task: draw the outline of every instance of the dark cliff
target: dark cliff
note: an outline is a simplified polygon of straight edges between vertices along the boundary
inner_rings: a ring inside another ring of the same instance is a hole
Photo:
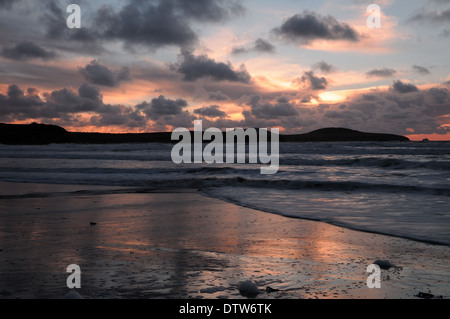
[[[154,142],[169,143],[178,141],[171,141],[171,132],[153,133],[126,134],[86,133],[69,132],[60,126],[33,123],[28,125],[14,124],[0,124],[0,143],[4,144],[19,145],[39,145],[57,143],[99,144],[128,143],[150,143]],[[403,136],[390,134],[366,133],[343,128],[325,128],[304,134],[288,135],[280,134],[280,142],[342,142],[363,141],[409,141],[409,139]]]

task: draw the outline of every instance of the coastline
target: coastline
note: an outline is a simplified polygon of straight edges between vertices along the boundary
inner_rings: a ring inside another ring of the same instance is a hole
[[[173,192],[166,190],[144,193],[127,192],[125,188],[0,182],[0,299],[31,298],[56,299],[65,297],[69,291],[66,285],[66,266],[77,263],[81,269],[81,288],[76,291],[85,298],[175,299],[204,298],[244,299],[237,288],[240,282],[252,280],[262,292],[256,298],[265,299],[417,299],[420,292],[450,298],[450,247],[430,244],[395,237],[352,230],[315,221],[289,218],[235,205],[215,198],[207,197],[195,190]],[[368,289],[366,282],[368,275],[366,268],[377,259],[388,260],[399,267],[381,271],[381,289]],[[267,293],[267,286],[277,290]]]
[[[168,143],[173,144],[175,140],[172,137],[172,132],[136,133],[104,133],[70,132],[59,126],[54,125],[33,123],[29,124],[10,124],[0,123],[0,144],[11,145],[42,145],[55,143],[58,144],[110,144],[133,143]],[[362,132],[345,128],[323,128],[308,133],[300,134],[278,134],[270,133],[269,138],[270,141],[272,135],[277,135],[277,141],[282,142],[352,142],[374,141],[383,142],[387,142],[391,141],[404,142],[410,141],[407,137],[399,135],[382,133],[374,133]],[[187,135],[199,134],[203,134],[202,130],[195,132],[191,132]],[[258,132],[261,128],[255,128]],[[225,136],[226,132],[221,132]]]

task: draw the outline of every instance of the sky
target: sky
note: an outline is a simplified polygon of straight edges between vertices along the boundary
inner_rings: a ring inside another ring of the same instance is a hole
[[[0,0],[0,122],[21,124],[35,122],[60,125],[71,131],[124,133],[167,131],[180,127],[192,128],[194,120],[203,119],[203,127],[231,128],[240,127],[278,128],[285,134],[304,133],[326,127],[343,127],[362,131],[405,135],[414,140],[450,140],[450,0],[371,0],[316,1],[302,0],[166,0],[66,1]],[[71,4],[78,4],[81,10],[80,28],[69,28],[67,22],[72,13],[66,9]],[[371,3],[380,7],[380,28],[371,28],[367,21],[375,21],[367,10]]]

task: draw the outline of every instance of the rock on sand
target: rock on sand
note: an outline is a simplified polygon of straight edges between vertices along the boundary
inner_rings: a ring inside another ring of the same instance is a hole
[[[258,288],[252,281],[248,280],[246,281],[240,282],[237,287],[239,291],[243,296],[250,297],[254,297],[261,293],[261,292]]]
[[[382,269],[387,270],[391,268],[396,267],[396,266],[389,261],[387,260],[376,260],[374,263],[374,264],[379,266]]]

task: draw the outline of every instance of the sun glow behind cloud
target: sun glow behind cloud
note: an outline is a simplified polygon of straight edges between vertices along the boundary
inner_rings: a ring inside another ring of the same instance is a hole
[[[321,93],[318,95],[321,101],[329,103],[337,103],[342,102],[346,100],[346,96],[344,92],[336,91],[328,91],[330,92],[325,92]]]

